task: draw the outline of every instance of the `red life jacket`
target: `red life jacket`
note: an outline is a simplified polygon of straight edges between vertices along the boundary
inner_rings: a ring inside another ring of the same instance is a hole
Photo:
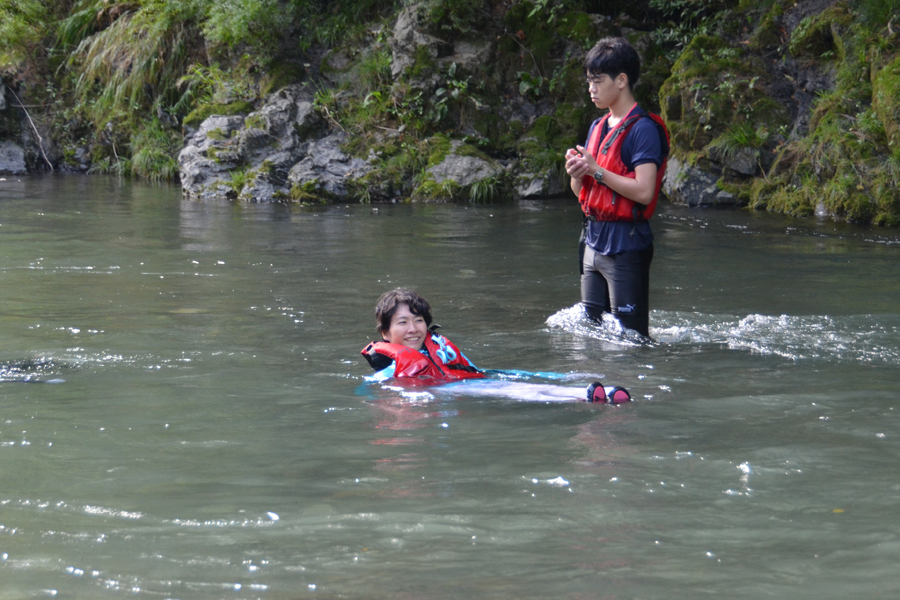
[[[600,167],[612,173],[634,179],[637,173],[629,171],[621,157],[621,149],[631,127],[641,118],[650,118],[659,126],[665,137],[663,152],[663,161],[657,171],[656,184],[653,198],[648,205],[642,205],[622,196],[605,185],[599,184],[590,176],[584,177],[579,200],[585,215],[599,221],[636,221],[640,218],[647,220],[654,214],[660,191],[667,161],[669,148],[669,134],[664,122],[660,116],[652,113],[645,113],[639,109],[635,115],[636,104],[624,119],[601,139],[604,126],[609,117],[609,112],[594,126],[589,140],[587,149],[597,161]]]
[[[371,342],[360,353],[368,359],[370,350],[374,348],[375,352],[391,359],[395,362],[394,378],[414,378],[430,380],[450,381],[473,378],[484,378],[484,374],[476,369],[457,347],[445,337],[435,334],[428,334],[425,339],[425,345],[428,355],[400,344],[385,342]]]

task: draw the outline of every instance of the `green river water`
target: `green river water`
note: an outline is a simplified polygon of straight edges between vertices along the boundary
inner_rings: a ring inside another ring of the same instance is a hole
[[[737,211],[702,211],[663,206],[655,220],[656,250],[651,273],[651,343],[640,344],[614,328],[587,323],[578,308],[578,204],[567,199],[486,206],[341,205],[302,207],[184,201],[178,189],[83,177],[7,178],[0,178],[0,390],[0,600],[34,598],[87,599],[442,599],[897,598],[900,586],[900,232]],[[383,291],[401,285],[416,287],[430,302],[443,331],[480,367],[569,374],[563,384],[579,390],[595,379],[628,387],[636,401],[619,407],[467,393],[366,384],[370,369],[358,352],[374,334],[373,304]]]

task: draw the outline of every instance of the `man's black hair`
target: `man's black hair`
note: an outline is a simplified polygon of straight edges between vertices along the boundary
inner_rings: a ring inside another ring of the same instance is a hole
[[[613,79],[621,73],[625,73],[628,78],[629,89],[633,90],[639,78],[641,67],[640,58],[636,50],[626,39],[619,37],[608,37],[600,40],[595,45],[585,56],[583,64],[586,77],[596,77],[604,73]]]

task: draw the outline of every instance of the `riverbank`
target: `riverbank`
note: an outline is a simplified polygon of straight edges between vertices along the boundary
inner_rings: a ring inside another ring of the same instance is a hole
[[[365,201],[370,202],[498,201],[565,194],[562,152],[583,139],[596,111],[586,100],[581,63],[582,54],[601,36],[624,35],[641,51],[644,68],[636,93],[641,103],[665,117],[674,137],[664,191],[670,201],[695,206],[742,206],[800,216],[817,215],[861,223],[900,225],[900,93],[895,74],[900,64],[892,2],[772,1],[762,3],[667,0],[609,4],[603,13],[587,2],[425,0],[413,4],[359,0],[328,9],[305,3],[237,3],[228,14],[217,3],[123,2],[39,3],[23,0],[17,13],[5,8],[6,45],[0,48],[4,70],[0,108],[0,173],[56,169],[180,181],[186,195],[263,202]]]

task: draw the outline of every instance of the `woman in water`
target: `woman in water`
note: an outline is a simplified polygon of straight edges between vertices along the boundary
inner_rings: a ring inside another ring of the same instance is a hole
[[[451,341],[436,332],[438,325],[432,325],[432,317],[429,303],[414,290],[399,288],[385,293],[379,298],[375,311],[378,331],[383,341],[369,343],[361,352],[377,372],[375,378],[381,380],[393,377],[414,377],[427,380],[451,380],[485,377]]]
[[[385,293],[379,298],[375,311],[377,323],[376,329],[383,340],[370,343],[360,352],[377,372],[371,379],[377,381],[384,381],[393,378],[413,378],[427,384],[452,382],[467,379],[485,379],[485,372],[480,370],[449,340],[435,331],[440,327],[432,324],[430,304],[414,290],[399,288]],[[479,395],[496,395],[510,397],[536,396],[537,400],[556,400],[621,403],[631,399],[626,390],[617,387],[607,390],[597,381],[588,386],[586,395],[574,396],[572,388],[565,387],[494,380],[471,390]],[[497,374],[508,375],[512,372],[490,371]]]

